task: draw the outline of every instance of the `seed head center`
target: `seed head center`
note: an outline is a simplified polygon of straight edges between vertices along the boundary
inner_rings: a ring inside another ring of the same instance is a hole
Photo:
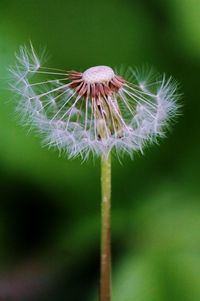
[[[88,69],[83,73],[83,77],[82,77],[85,82],[89,84],[97,83],[101,83],[108,82],[115,76],[113,69],[107,66],[96,66]]]

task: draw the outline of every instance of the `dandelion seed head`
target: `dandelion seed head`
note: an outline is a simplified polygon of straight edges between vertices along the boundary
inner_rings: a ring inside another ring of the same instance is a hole
[[[104,66],[91,67],[83,72],[73,70],[68,71],[43,67],[31,43],[29,48],[23,47],[17,55],[17,65],[11,69],[14,80],[14,89],[20,96],[17,106],[17,110],[22,116],[23,122],[36,129],[43,137],[44,143],[50,147],[55,147],[65,152],[71,157],[76,157],[80,155],[84,160],[91,154],[99,156],[114,151],[118,154],[127,153],[131,155],[136,151],[143,152],[143,148],[149,143],[156,141],[158,137],[164,136],[166,127],[176,114],[178,107],[177,102],[178,96],[176,83],[172,78],[166,79],[166,76],[155,76],[152,71],[136,70],[131,69],[123,75],[113,71],[112,67]]]

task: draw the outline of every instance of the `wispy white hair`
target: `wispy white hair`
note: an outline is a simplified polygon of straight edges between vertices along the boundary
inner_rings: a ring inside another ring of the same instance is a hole
[[[118,154],[127,153],[131,155],[136,151],[143,151],[144,146],[149,143],[155,142],[160,137],[165,136],[165,132],[172,119],[176,116],[178,107],[177,100],[179,96],[177,93],[177,83],[171,78],[166,78],[165,74],[161,76],[146,68],[136,69],[129,68],[125,75],[124,82],[120,89],[105,99],[101,98],[108,106],[110,119],[116,118],[117,125],[120,124],[120,128],[115,129],[115,122],[109,121],[114,123],[111,132],[108,120],[100,119],[94,114],[93,101],[90,96],[86,97],[78,93],[70,84],[69,73],[64,70],[47,68],[41,67],[41,61],[38,57],[32,45],[29,47],[22,47],[16,56],[17,60],[17,64],[11,70],[14,81],[13,88],[20,96],[17,106],[17,110],[21,115],[24,124],[29,125],[42,135],[44,144],[54,147],[67,153],[69,157],[75,157],[80,155],[83,159],[87,158],[90,153],[97,156],[114,151]],[[103,139],[99,139],[98,131],[101,131],[101,121],[105,130],[110,132]]]

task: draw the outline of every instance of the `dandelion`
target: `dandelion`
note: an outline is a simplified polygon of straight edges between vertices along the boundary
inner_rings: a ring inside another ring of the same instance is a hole
[[[144,147],[149,143],[156,142],[159,137],[163,137],[170,122],[177,113],[177,84],[171,77],[167,79],[165,75],[161,76],[150,70],[129,68],[124,75],[114,71],[111,67],[105,66],[92,67],[83,72],[77,71],[68,71],[43,67],[32,45],[28,48],[22,47],[17,57],[17,64],[11,71],[15,79],[14,88],[20,97],[16,110],[21,114],[23,123],[28,124],[42,135],[44,144],[58,149],[67,153],[70,158],[80,156],[85,160],[90,154],[101,157],[102,185],[102,233],[101,256],[101,301],[111,301],[110,278],[111,273],[110,246],[110,206],[111,184],[111,152],[120,155],[126,153],[132,156],[137,151],[143,152]]]

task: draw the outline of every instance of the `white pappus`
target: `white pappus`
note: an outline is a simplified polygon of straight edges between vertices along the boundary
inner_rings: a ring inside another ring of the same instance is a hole
[[[28,47],[21,47],[19,52],[16,56],[17,60],[16,66],[11,69],[14,80],[14,89],[20,96],[17,106],[17,111],[22,115],[24,123],[30,125],[42,134],[44,143],[67,153],[69,157],[81,156],[84,160],[91,153],[95,155],[106,155],[112,151],[116,151],[118,155],[126,152],[131,155],[136,151],[142,151],[146,144],[156,141],[158,137],[163,137],[170,121],[176,116],[178,107],[177,100],[179,96],[177,92],[177,84],[171,77],[167,79],[165,75],[161,76],[150,70],[129,68],[125,75],[115,72],[109,66],[98,66],[90,68],[83,72],[48,68],[43,67],[32,45]]]

